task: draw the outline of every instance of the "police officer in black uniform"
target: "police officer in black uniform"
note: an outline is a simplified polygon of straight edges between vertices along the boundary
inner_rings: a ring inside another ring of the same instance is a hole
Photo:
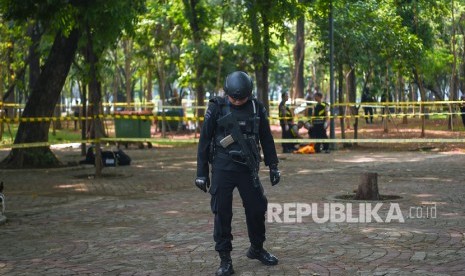
[[[314,97],[317,103],[313,111],[312,126],[309,131],[310,137],[313,138],[328,139],[327,131],[328,123],[328,116],[327,111],[328,105],[324,102],[322,102],[323,95],[319,92],[317,92]],[[315,152],[317,153],[321,152],[321,143],[315,143]],[[323,143],[323,150],[325,153],[329,153],[329,143]]]
[[[465,95],[462,95],[461,98],[462,103],[461,103],[460,107],[461,117],[462,118],[462,122],[465,128]]]
[[[286,104],[289,98],[289,94],[287,92],[283,92],[282,95],[282,100],[279,105],[279,112],[280,124],[282,131],[282,139],[290,139],[294,138],[291,133],[290,130],[293,125],[293,116],[292,112],[288,106]],[[283,153],[292,153],[295,149],[296,151],[294,144],[286,143],[282,143]]]
[[[243,202],[245,210],[248,234],[251,245],[246,254],[249,258],[258,260],[266,265],[274,265],[278,264],[278,259],[263,248],[263,244],[265,240],[265,214],[267,210],[267,201],[261,185],[254,185],[254,179],[251,168],[247,166],[239,153],[244,151],[239,142],[229,139],[232,130],[220,124],[219,120],[231,112],[240,127],[241,135],[251,151],[256,156],[260,156],[259,147],[263,148],[265,165],[269,166],[271,184],[276,185],[280,180],[280,173],[278,169],[278,161],[274,141],[270,129],[267,112],[262,103],[252,96],[253,84],[252,80],[245,72],[237,71],[227,76],[224,87],[226,97],[218,97],[210,100],[201,132],[198,148],[196,186],[205,192],[209,189],[211,196],[211,209],[214,215],[214,230],[215,250],[219,252],[221,263],[215,275],[230,275],[234,273],[230,253],[232,249],[232,242],[233,237],[231,233],[232,209],[233,190],[237,187]],[[210,162],[212,166],[212,179],[210,188],[209,167]]]

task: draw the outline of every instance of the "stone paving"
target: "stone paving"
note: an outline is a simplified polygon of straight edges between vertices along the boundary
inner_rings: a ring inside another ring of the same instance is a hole
[[[7,200],[6,223],[0,226],[0,275],[214,275],[219,262],[212,240],[212,217],[209,207],[209,196],[193,186],[196,150],[193,145],[177,148],[130,149],[126,151],[133,159],[132,166],[104,169],[105,178],[93,179],[93,166],[27,171],[0,170],[0,180],[4,181]],[[279,186],[271,187],[265,168],[261,173],[269,204],[318,204],[317,216],[323,218],[325,203],[353,205],[351,214],[356,218],[361,216],[359,202],[338,200],[334,196],[348,194],[357,187],[362,172],[379,172],[380,193],[386,195],[400,195],[402,199],[383,202],[378,214],[385,221],[393,204],[398,206],[405,221],[393,219],[389,222],[337,222],[334,213],[327,222],[319,223],[310,215],[303,217],[302,222],[268,222],[266,247],[279,257],[279,265],[272,267],[263,266],[255,260],[249,260],[245,255],[248,244],[244,213],[238,193],[235,194],[233,223],[234,247],[232,254],[236,275],[465,275],[465,169],[465,154],[458,152],[381,152],[366,150],[338,150],[329,154],[307,155],[280,155],[283,178]],[[55,151],[63,162],[80,160],[79,149],[66,148]],[[0,151],[0,157],[6,156],[7,151]]]

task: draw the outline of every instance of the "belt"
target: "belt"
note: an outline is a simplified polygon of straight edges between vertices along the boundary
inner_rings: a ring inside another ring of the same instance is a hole
[[[232,161],[232,162],[247,166],[246,162],[245,160],[241,158],[240,160],[238,159],[234,159],[228,154],[223,153],[221,152],[217,152],[216,155],[218,157],[225,160]]]

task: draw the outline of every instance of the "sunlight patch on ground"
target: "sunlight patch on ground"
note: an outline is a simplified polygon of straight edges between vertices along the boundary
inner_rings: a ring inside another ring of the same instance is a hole
[[[439,180],[439,178],[437,177],[415,177],[412,179],[419,180]],[[443,179],[442,181],[444,181]]]
[[[55,186],[55,188],[62,189],[75,190],[73,191],[80,192],[87,192],[89,191],[85,184],[80,183],[78,184],[64,184]]]
[[[166,214],[177,214],[180,212],[175,210],[172,210],[164,212]]]
[[[371,157],[362,156],[360,157],[356,157],[350,160],[334,159],[334,162],[349,163],[363,163],[382,162],[400,162],[402,161],[396,158],[388,158],[375,156]]]
[[[416,155],[409,158],[405,158],[405,156],[399,156],[403,154],[401,152],[398,157],[388,157],[380,155],[376,155],[370,154],[370,156],[355,156],[349,160],[347,159],[341,159],[335,158],[333,162],[348,163],[372,163],[376,162],[378,163],[385,162],[396,163],[400,163],[421,162],[427,159],[444,158],[446,155],[435,155],[423,154],[421,153]]]
[[[312,170],[314,173],[314,170],[304,169],[303,170],[299,170],[298,169],[297,174],[307,174],[312,173]]]
[[[415,197],[424,198],[428,197],[432,197],[436,195],[433,194],[419,194],[415,195]]]

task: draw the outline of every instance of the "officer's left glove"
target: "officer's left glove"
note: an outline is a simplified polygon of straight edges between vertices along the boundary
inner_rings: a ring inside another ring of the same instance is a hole
[[[270,179],[272,186],[273,186],[279,183],[280,179],[280,170],[279,172],[277,164],[272,164],[269,166],[270,172]]]
[[[324,125],[324,129],[327,129],[328,128],[328,124],[325,120]]]
[[[195,180],[195,185],[200,189],[206,193],[210,186],[210,182],[209,177],[197,177]]]

